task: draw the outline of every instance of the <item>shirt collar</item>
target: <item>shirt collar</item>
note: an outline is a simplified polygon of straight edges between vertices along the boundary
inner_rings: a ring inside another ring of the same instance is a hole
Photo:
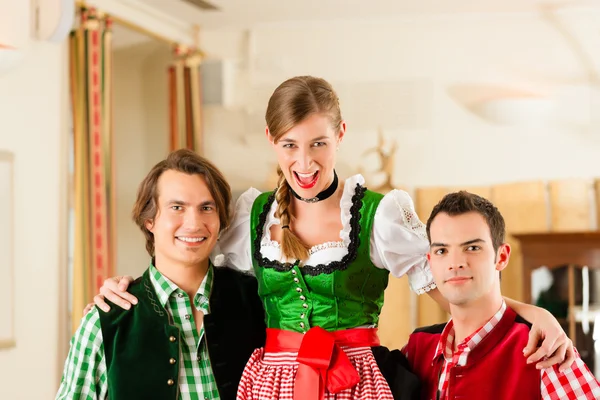
[[[185,294],[185,292],[165,276],[151,263],[149,267],[149,272],[150,280],[157,295],[160,303],[162,307],[165,307],[170,296],[174,294]],[[213,268],[212,263],[209,262],[208,270],[194,297],[194,305],[199,306],[208,301],[212,287],[213,277]]]
[[[492,331],[502,318],[506,310],[506,304],[503,299],[500,309],[481,327],[472,334],[463,340],[457,347],[471,351]],[[454,331],[453,322],[451,319],[446,325],[441,335],[432,360],[432,366],[439,357],[444,356],[444,352],[446,349],[447,355],[446,356],[452,357],[454,346]]]

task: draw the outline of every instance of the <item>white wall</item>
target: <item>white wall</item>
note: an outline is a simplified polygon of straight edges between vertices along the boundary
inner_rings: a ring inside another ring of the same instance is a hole
[[[264,187],[275,161],[264,138],[264,112],[268,98],[276,86],[286,78],[301,74],[322,76],[332,82],[341,97],[342,111],[348,122],[348,133],[340,151],[339,169],[347,174],[356,173],[360,167],[367,171],[377,168],[375,158],[363,157],[363,151],[377,143],[376,131],[381,127],[386,138],[397,140],[399,148],[395,160],[395,184],[403,187],[450,185],[486,185],[499,182],[561,178],[569,176],[600,176],[600,164],[594,158],[600,153],[600,96],[576,92],[565,86],[590,80],[586,66],[577,55],[579,50],[588,55],[597,74],[600,63],[600,37],[597,33],[598,11],[574,10],[560,14],[560,20],[567,24],[567,31],[582,48],[573,50],[555,27],[536,14],[460,15],[449,17],[418,17],[358,22],[297,23],[256,27],[247,31],[215,30],[202,32],[202,47],[213,59],[222,59],[235,65],[235,72],[229,76],[235,87],[232,104],[227,107],[209,107],[205,108],[207,153],[225,172],[237,191],[252,185]],[[452,99],[454,87],[473,83],[513,87],[551,96],[558,104],[558,110],[537,125],[499,126],[481,119]]]
[[[167,46],[155,42],[117,50],[114,55],[114,119],[117,207],[117,256],[116,273],[120,275],[130,275],[136,277],[142,274],[149,262],[149,257],[145,249],[145,238],[130,217],[139,184],[154,165],[166,156],[168,149],[168,91],[166,67],[171,58]]]
[[[64,46],[45,43],[29,43],[22,64],[7,73],[0,73],[0,148],[14,153],[15,163],[15,246],[14,269],[16,348],[0,351],[0,399],[53,399],[59,383],[66,350],[65,294],[66,290],[66,200],[68,107],[67,52]]]

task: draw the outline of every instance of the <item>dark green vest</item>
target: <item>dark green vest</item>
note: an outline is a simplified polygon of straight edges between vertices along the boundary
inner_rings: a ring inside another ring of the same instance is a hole
[[[109,314],[99,310],[107,368],[109,399],[125,399],[130,400],[145,399],[176,399],[178,391],[179,357],[179,330],[173,324],[172,317],[158,302],[147,271],[130,286],[129,291],[138,298],[138,304],[127,311],[111,304]],[[221,400],[234,400],[243,369],[254,349],[264,346],[265,340],[264,310],[257,294],[256,278],[226,267],[215,267],[209,303],[210,313],[204,317],[205,338],[213,371]],[[173,385],[169,385],[169,379],[173,379]],[[176,362],[171,365],[171,357]]]
[[[180,333],[168,312],[161,306],[150,279],[148,270],[129,287],[129,292],[138,298],[138,304],[129,310],[125,310],[111,304],[111,310],[107,313],[99,312],[102,331],[108,382],[108,396],[109,400],[128,399],[177,399],[179,390],[178,381],[180,356]]]
[[[384,298],[384,291],[388,283],[389,271],[375,267],[370,259],[370,240],[374,215],[383,196],[357,185],[352,201],[350,242],[348,253],[342,260],[323,265],[300,265],[268,260],[260,254],[260,245],[267,216],[274,199],[273,193],[263,193],[253,203],[251,218],[251,232],[253,263],[259,287],[259,295],[263,302],[267,318],[267,327],[303,332],[315,326],[331,331],[369,325],[377,325]]]

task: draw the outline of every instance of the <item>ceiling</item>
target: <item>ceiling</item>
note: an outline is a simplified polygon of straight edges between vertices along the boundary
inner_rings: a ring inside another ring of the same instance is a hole
[[[232,28],[241,29],[268,24],[304,22],[359,20],[364,21],[375,19],[420,16],[454,16],[471,14],[536,13],[545,5],[554,5],[562,8],[585,7],[600,8],[600,0],[153,0],[117,0],[126,3],[130,1],[191,24],[196,24],[202,29]],[[114,26],[113,46],[118,49],[142,44],[152,40],[147,36],[116,24]],[[189,4],[196,1],[207,2],[219,10],[205,10]]]
[[[126,27],[116,23],[113,24],[111,29],[113,33],[112,38],[112,44],[115,49],[127,48],[150,42],[152,39],[146,35],[130,29]]]
[[[471,13],[527,13],[536,12],[541,5],[554,4],[561,6],[600,6],[600,0],[427,0],[260,0],[204,0],[218,8],[218,11],[203,10],[188,3],[195,0],[139,0],[141,2],[177,18],[199,25],[206,29],[225,27],[246,27],[262,24],[299,21],[339,20],[381,18],[416,15],[449,15]]]

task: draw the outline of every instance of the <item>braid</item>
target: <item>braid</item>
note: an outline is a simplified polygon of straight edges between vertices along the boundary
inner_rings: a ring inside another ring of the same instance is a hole
[[[289,259],[301,260],[302,261],[308,259],[309,253],[308,254],[309,247],[305,244],[288,228],[294,217],[289,208],[290,204],[290,196],[289,185],[281,169],[278,167],[277,172],[279,177],[278,182],[278,186],[275,198],[278,204],[276,214],[280,219],[281,227],[287,227],[282,229],[281,250],[283,255]]]

